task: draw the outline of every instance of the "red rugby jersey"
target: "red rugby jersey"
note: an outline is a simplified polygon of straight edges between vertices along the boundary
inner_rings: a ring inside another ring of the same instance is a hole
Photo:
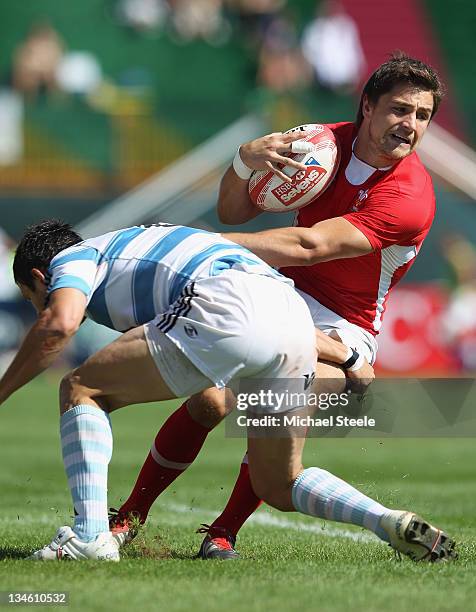
[[[329,124],[341,146],[341,160],[339,169],[333,182],[321,196],[297,213],[297,225],[308,227],[327,219],[342,216],[358,228],[368,239],[374,250],[369,254],[355,258],[342,259],[321,263],[308,267],[289,267],[281,269],[283,273],[292,278],[298,288],[313,296],[324,305],[349,321],[376,335],[379,331],[389,292],[410,268],[431,226],[435,212],[435,197],[431,178],[415,152],[387,170],[374,169],[352,155],[352,145],[357,133],[355,124],[351,123]]]

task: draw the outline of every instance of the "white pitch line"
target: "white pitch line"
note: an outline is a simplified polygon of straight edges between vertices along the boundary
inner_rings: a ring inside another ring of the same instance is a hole
[[[29,524],[53,525],[53,526],[58,524],[62,521],[67,524],[72,522],[72,517],[68,519],[67,517],[67,513],[52,514],[50,515],[45,513],[41,514],[31,514],[18,513],[13,516],[9,515],[0,517],[0,525],[7,525],[12,527],[19,526],[23,526]]]
[[[349,539],[358,542],[364,542],[381,543],[382,541],[376,536],[370,533],[360,533],[348,530],[333,527],[323,526],[319,524],[310,524],[299,521],[293,521],[288,519],[275,516],[270,516],[262,513],[258,513],[251,516],[247,523],[254,523],[266,526],[290,530],[310,532],[324,537],[341,538]],[[188,506],[180,504],[171,503],[165,505],[163,508],[174,512],[191,514],[198,513],[212,517],[218,516],[219,512],[208,509]]]
[[[246,522],[269,527],[312,533],[324,537],[348,539],[357,542],[383,543],[380,539],[371,533],[366,532],[362,533],[351,531],[345,528],[331,527],[326,524],[319,523],[313,524],[291,520],[281,517],[260,513],[256,513]],[[7,524],[14,528],[15,524],[22,526],[29,524],[54,525],[59,522],[72,523],[72,517],[69,521],[62,512],[57,515],[43,513],[39,514],[19,514],[19,521],[16,517],[6,516],[0,517],[0,525]],[[198,507],[191,507],[183,504],[169,503],[161,507],[162,510],[185,515],[201,515],[201,518],[208,517],[212,520],[220,513],[214,510]],[[166,523],[165,517],[158,517],[159,522]]]

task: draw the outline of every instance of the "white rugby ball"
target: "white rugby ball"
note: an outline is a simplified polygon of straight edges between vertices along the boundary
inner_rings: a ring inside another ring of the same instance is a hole
[[[306,170],[299,170],[288,165],[278,168],[289,177],[289,181],[284,181],[271,171],[265,170],[255,170],[250,178],[248,187],[250,198],[254,204],[265,211],[281,213],[299,209],[307,205],[317,198],[329,185],[337,172],[340,160],[340,149],[333,133],[327,126],[320,124],[306,124],[288,130],[286,133],[299,131],[306,132],[305,138],[296,142],[308,143],[312,146],[303,147],[311,150],[305,153],[287,152],[286,156],[307,165]]]

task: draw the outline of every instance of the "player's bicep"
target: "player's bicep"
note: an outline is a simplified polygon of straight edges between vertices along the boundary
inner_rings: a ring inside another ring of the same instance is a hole
[[[311,228],[316,241],[316,249],[319,261],[326,261],[336,259],[357,257],[365,255],[373,251],[373,247],[366,235],[346,219],[342,217],[338,217],[322,221],[316,224]]]
[[[48,308],[51,314],[50,318],[52,326],[66,332],[73,333],[78,329],[84,318],[87,302],[87,297],[81,290],[69,287],[67,288],[60,288],[50,293],[48,301]]]

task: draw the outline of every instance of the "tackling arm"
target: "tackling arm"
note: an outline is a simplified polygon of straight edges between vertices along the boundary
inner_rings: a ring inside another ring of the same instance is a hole
[[[339,340],[333,338],[316,328],[315,330],[316,336],[316,344],[319,360],[328,361],[336,364],[337,365],[341,365],[347,361],[348,347]]]
[[[38,319],[25,338],[15,358],[0,381],[0,403],[2,403],[12,394],[49,367],[75,334],[84,317],[86,305],[86,297],[80,291],[70,288],[63,288],[52,292],[48,307],[40,313]]]
[[[326,361],[341,366],[347,361],[349,349],[340,339],[335,339],[316,328],[316,345],[320,361]],[[349,383],[350,388],[357,393],[364,393],[367,388],[375,378],[374,368],[363,357],[363,364],[356,370],[344,370]]]
[[[318,223],[310,228],[300,227],[292,227],[270,230],[254,233],[225,233],[225,237],[249,249],[269,264],[276,267],[287,266],[309,266],[321,262],[345,258],[358,257],[369,253],[373,251],[371,244],[363,233],[343,217],[335,217]]]

